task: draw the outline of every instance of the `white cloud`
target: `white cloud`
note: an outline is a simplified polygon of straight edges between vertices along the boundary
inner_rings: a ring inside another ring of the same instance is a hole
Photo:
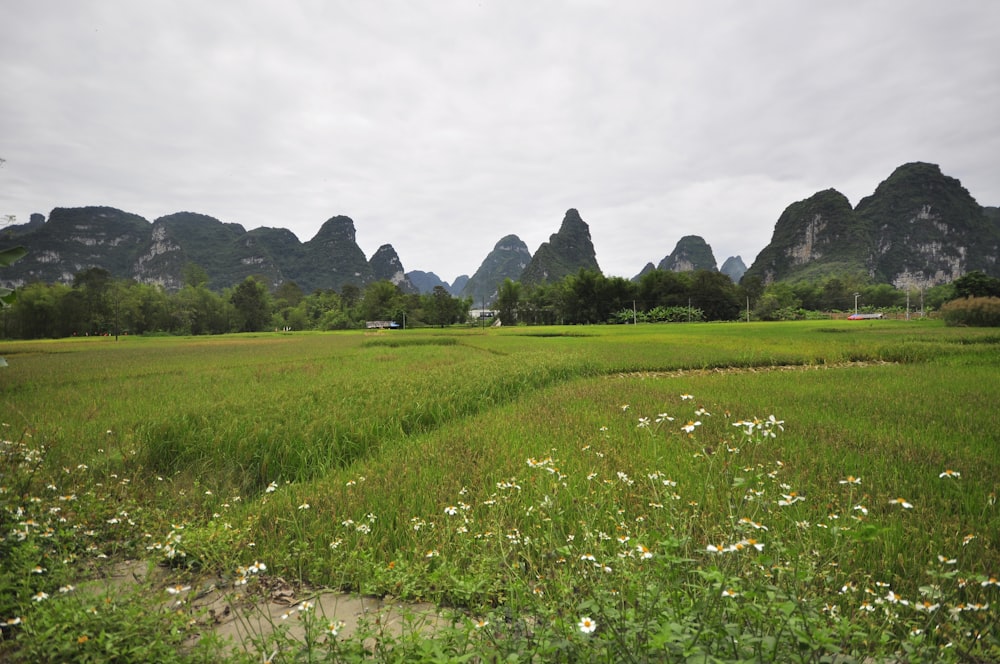
[[[446,279],[473,272],[501,235],[518,234],[532,251],[558,229],[565,209],[575,206],[590,225],[599,262],[606,273],[632,277],[647,261],[659,262],[686,233],[703,236],[720,261],[737,253],[749,264],[768,239],[786,205],[833,186],[856,204],[898,165],[914,160],[937,162],[985,204],[999,204],[1000,89],[997,3],[973,0],[946,7],[930,0],[807,4],[787,0],[687,2],[573,3],[508,1],[409,3],[94,1],[72,2],[55,13],[41,3],[19,3],[7,10],[0,31],[0,80],[7,102],[0,119],[0,211],[24,217],[59,206],[107,204],[153,219],[179,210],[197,211],[249,227],[286,226],[306,241],[334,214],[353,217],[359,243],[369,256],[382,243],[392,243],[407,269],[433,270]]]

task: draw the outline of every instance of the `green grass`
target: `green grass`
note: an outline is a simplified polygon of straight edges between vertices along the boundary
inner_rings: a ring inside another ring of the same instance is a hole
[[[347,333],[6,343],[0,351],[11,365],[0,373],[5,438],[12,441],[0,463],[4,569],[0,584],[0,622],[23,616],[23,624],[3,628],[0,652],[31,660],[47,625],[75,624],[57,589],[98,573],[110,561],[137,557],[169,565],[180,578],[222,575],[260,559],[272,574],[303,583],[453,606],[470,616],[465,623],[381,650],[383,659],[491,658],[812,661],[832,656],[921,659],[998,658],[994,578],[1000,571],[1000,521],[995,504],[1000,465],[999,346],[990,330],[947,328],[935,322],[819,321],[781,324],[710,324],[399,331],[375,335]],[[176,631],[137,599],[120,610]],[[350,661],[347,651],[329,642],[324,657]],[[598,623],[594,634],[578,628],[582,616]],[[909,603],[893,604],[889,588]],[[171,646],[181,659],[196,654]]]

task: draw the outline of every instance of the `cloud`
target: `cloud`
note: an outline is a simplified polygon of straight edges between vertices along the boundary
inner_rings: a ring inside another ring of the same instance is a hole
[[[1000,204],[998,46],[992,30],[1000,18],[1000,4],[977,0],[944,7],[928,0],[871,4],[855,0],[818,6],[783,0],[745,2],[437,2],[433,3],[223,2],[74,2],[55,13],[41,3],[16,3],[0,28],[0,80],[9,102],[0,117],[0,211],[22,217],[58,206],[109,204],[153,219],[182,209],[200,212],[250,228],[280,225],[307,241],[334,214],[353,217],[359,243],[370,256],[380,244],[392,243],[407,269],[433,270],[446,279],[473,272],[500,236],[515,232],[533,250],[557,230],[566,208],[576,207],[590,227],[604,272],[628,277],[668,254],[682,234],[701,234],[719,259],[739,253],[748,264],[767,241],[785,206],[834,186],[856,203],[903,162],[932,161],[963,182],[982,204]]]

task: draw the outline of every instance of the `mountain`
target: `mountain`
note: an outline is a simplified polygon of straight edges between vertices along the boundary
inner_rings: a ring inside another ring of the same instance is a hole
[[[450,290],[449,285],[432,272],[426,272],[418,270],[406,272],[406,276],[417,289],[420,293],[425,294],[431,293],[436,286],[444,287],[446,290]]]
[[[322,284],[313,287],[331,288],[340,291],[344,285],[349,283],[363,287],[375,280],[374,274],[363,252],[356,242],[356,231],[353,220],[346,216],[339,215],[328,219],[313,238],[305,243],[305,261],[311,268],[311,276],[315,284]],[[307,287],[300,283],[304,290],[308,291]]]
[[[454,296],[471,297],[478,304],[492,299],[506,277],[529,286],[555,281],[584,269],[599,271],[589,227],[574,208],[566,212],[559,230],[532,255],[516,234],[502,237],[471,278],[463,275],[449,287],[432,273],[424,273],[424,286],[407,276],[393,247],[385,243],[369,260],[357,244],[355,224],[349,216],[328,218],[313,238],[303,243],[288,229],[265,227],[247,231],[243,226],[193,212],[176,212],[151,222],[138,215],[106,206],[54,208],[47,218],[34,213],[28,222],[0,227],[0,243],[25,246],[28,255],[0,273],[0,285],[17,288],[33,281],[70,284],[79,272],[98,266],[118,278],[158,284],[171,291],[182,288],[187,266],[198,265],[208,276],[208,286],[217,291],[234,286],[250,275],[263,279],[271,289],[292,280],[306,293],[321,289],[341,290],[347,283],[362,288],[379,279],[388,279],[409,293],[444,285]],[[944,175],[938,165],[916,162],[901,165],[854,208],[845,196],[832,187],[788,206],[777,219],[771,239],[743,275],[766,282],[820,280],[835,275],[854,275],[899,287],[924,288],[953,280],[975,270],[1000,278],[1000,208],[981,206],[957,179]],[[661,261],[659,269],[678,270],[716,269],[711,247],[699,235],[680,238],[672,253]],[[736,280],[744,264],[738,255],[727,260],[722,270]],[[635,279],[655,268],[649,263]]]
[[[39,228],[45,223],[45,216],[36,212],[30,215],[29,221],[23,224],[19,224],[11,223],[5,227],[0,227],[0,240],[9,240],[29,233]],[[13,216],[8,221],[13,221]]]
[[[517,235],[507,235],[499,240],[475,273],[464,285],[461,290],[461,297],[472,297],[475,305],[492,302],[505,279],[520,280],[525,267],[533,260],[526,244]],[[456,280],[455,289],[459,286]]]
[[[784,280],[805,280],[822,277],[827,274],[865,272],[870,243],[870,232],[857,217],[847,198],[835,189],[827,189],[788,206],[778,219],[770,242],[758,255],[743,277],[758,277],[765,283]]]
[[[470,280],[470,276],[464,274],[457,277],[451,285],[449,291],[454,297],[460,296],[466,285]]]
[[[391,244],[381,245],[369,262],[375,280],[380,281],[384,280],[393,283],[405,294],[419,294],[419,290],[410,280],[404,271],[400,259]]]
[[[770,243],[762,250],[744,276],[759,277],[763,282],[811,280],[837,274],[861,274],[883,283],[891,283],[898,287],[929,287],[956,279],[969,271],[980,270],[992,275],[998,272],[997,258],[1000,247],[1000,225],[991,211],[981,207],[958,180],[944,175],[938,165],[917,162],[901,165],[867,197],[853,209],[846,197],[831,188],[789,206],[778,219]]]
[[[689,235],[681,238],[677,243],[672,253],[663,259],[656,269],[678,272],[684,272],[700,270],[717,271],[717,263],[711,248],[701,236]]]
[[[635,282],[639,282],[645,275],[656,270],[656,266],[651,262],[647,262],[646,264],[639,273],[632,277],[631,281]]]
[[[169,290],[176,290],[183,286],[182,272],[187,264],[193,263],[203,268],[209,276],[208,287],[217,290],[233,285],[252,275],[263,277],[271,288],[282,282],[281,271],[273,257],[240,224],[227,224],[206,215],[188,212],[180,212],[159,218],[152,223],[149,241],[129,265],[129,276],[141,282],[157,283]]]
[[[558,232],[550,236],[549,241],[542,243],[520,276],[520,281],[527,285],[534,285],[553,282],[584,269],[600,272],[588,225],[582,219],[577,210],[571,208],[566,213]]]
[[[971,271],[979,270],[996,275],[1000,235],[985,211],[957,179],[944,175],[936,164],[912,163],[898,168],[878,186],[872,195],[861,200],[855,210],[871,237],[868,271],[876,281],[892,283],[898,287],[925,287],[954,280]]]
[[[152,223],[140,216],[109,207],[54,208],[46,221],[33,214],[31,223],[9,228],[9,237],[28,249],[28,255],[3,272],[4,283],[17,287],[33,281],[71,283],[75,274],[91,267],[105,268],[116,278],[130,278],[176,290],[183,286],[184,267],[194,262],[209,275],[208,287],[218,290],[231,286],[252,275],[263,278],[271,288],[285,281],[295,281],[306,293],[318,289],[341,289],[347,282],[362,287],[376,279],[371,266],[356,241],[355,225],[349,217],[339,216],[326,221],[312,240],[302,243],[287,229],[260,228],[247,232],[241,225],[190,212],[180,212],[158,218]]]
[[[454,284],[449,284],[433,272],[426,272],[418,270],[414,270],[406,273],[410,281],[417,289],[422,294],[428,294],[433,292],[435,287],[440,286],[444,288],[448,293],[454,297],[459,297],[465,285],[469,280],[469,275],[462,275],[456,278]]]
[[[983,210],[988,223],[992,224],[994,232],[1000,232],[1000,207],[984,207]]]
[[[732,281],[736,283],[740,281],[747,270],[747,268],[740,255],[728,257],[718,271],[729,276]]]
[[[86,208],[54,208],[45,223],[17,236],[16,241],[28,249],[28,254],[18,262],[4,270],[3,279],[8,285],[20,286],[34,281],[72,283],[75,274],[92,267],[102,267],[117,277],[129,276],[136,257],[150,243],[151,227],[145,218],[108,207]]]

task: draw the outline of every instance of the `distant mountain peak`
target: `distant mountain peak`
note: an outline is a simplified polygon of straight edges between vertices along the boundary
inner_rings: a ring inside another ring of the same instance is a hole
[[[734,283],[739,283],[748,268],[740,255],[728,257],[723,263],[719,270],[722,273],[727,275]]]
[[[858,275],[901,288],[929,287],[951,281],[974,269],[996,274],[1000,231],[990,220],[987,211],[981,207],[957,179],[946,176],[936,164],[913,162],[898,167],[853,209],[845,196],[833,189],[827,189],[788,206],[776,223],[771,241],[758,255],[745,275],[759,278],[765,283],[793,280],[816,280],[828,276],[848,274]]]
[[[390,243],[381,245],[369,261],[374,280],[379,281],[388,281],[399,287],[403,293],[414,294],[420,292],[407,276],[397,253]]]
[[[526,244],[517,235],[506,235],[498,241],[477,270],[461,287],[462,297],[472,297],[475,303],[492,302],[505,279],[519,280],[525,268],[531,260],[531,255]],[[459,288],[458,279],[454,287]]]
[[[658,266],[658,269],[679,272],[702,270],[717,271],[717,263],[711,248],[702,237],[695,235],[689,235],[681,238],[677,243],[672,253],[663,259]]]
[[[589,228],[575,208],[570,208],[565,214],[558,232],[550,236],[549,241],[542,243],[521,275],[521,281],[530,285],[557,281],[568,275],[577,273],[581,269],[585,269],[600,272]]]

